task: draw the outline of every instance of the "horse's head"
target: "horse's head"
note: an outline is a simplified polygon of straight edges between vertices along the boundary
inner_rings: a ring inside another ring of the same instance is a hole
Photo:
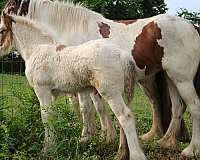
[[[12,17],[6,14],[4,13],[6,12],[2,12],[0,22],[0,57],[4,55],[9,54],[9,53],[11,50],[13,46],[12,47],[13,43],[12,43],[13,41],[13,35],[12,28],[12,24],[14,21]]]
[[[15,14],[23,15],[27,15],[28,11],[28,7],[29,7],[30,0],[8,0],[8,1],[4,9],[5,12],[9,14],[12,14],[17,15]]]

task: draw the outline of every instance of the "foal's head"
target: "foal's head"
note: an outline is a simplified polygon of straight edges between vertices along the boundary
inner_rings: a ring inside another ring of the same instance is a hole
[[[0,24],[0,56],[2,56],[8,54],[12,48],[13,36],[12,28],[12,24],[14,21],[11,16],[7,15],[3,12],[1,15]]]

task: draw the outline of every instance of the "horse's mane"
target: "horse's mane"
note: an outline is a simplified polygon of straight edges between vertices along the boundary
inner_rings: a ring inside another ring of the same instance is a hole
[[[56,34],[46,25],[35,20],[30,19],[26,17],[13,15],[11,17],[15,20],[16,24],[20,24],[28,28],[31,28],[31,30],[40,35],[45,36],[43,37],[48,37],[52,39],[56,39]]]
[[[71,2],[63,2],[57,1],[53,2],[49,0],[30,0],[28,15],[29,17],[33,19],[42,20],[42,22],[50,25],[54,27],[58,32],[62,33],[68,29],[71,31],[76,31],[76,30],[81,28],[85,31],[87,31],[88,26],[91,19],[94,21],[95,20],[103,19],[104,17],[100,14],[90,10],[84,7],[80,4],[75,4]]]

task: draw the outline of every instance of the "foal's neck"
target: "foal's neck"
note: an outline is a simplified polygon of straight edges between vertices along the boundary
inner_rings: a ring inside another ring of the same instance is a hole
[[[54,41],[52,36],[48,33],[43,30],[40,26],[36,26],[36,24],[32,23],[27,22],[29,21],[22,21],[20,20],[15,22],[17,23],[13,25],[13,31],[16,48],[20,53],[25,61],[30,57],[32,53],[31,50],[33,50],[35,46],[43,44],[54,44]]]

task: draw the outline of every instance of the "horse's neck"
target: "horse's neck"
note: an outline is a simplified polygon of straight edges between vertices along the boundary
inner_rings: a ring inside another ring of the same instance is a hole
[[[22,23],[17,23],[13,25],[13,29],[14,37],[16,48],[20,53],[25,61],[30,57],[32,52],[31,51],[35,48],[33,47],[39,45],[44,44],[53,44],[54,42],[52,37],[46,33],[42,32],[40,29],[32,27]]]

